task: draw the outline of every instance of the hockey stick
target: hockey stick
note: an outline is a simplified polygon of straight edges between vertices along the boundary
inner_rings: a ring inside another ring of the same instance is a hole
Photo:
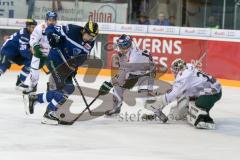
[[[89,112],[91,116],[92,113],[88,106],[89,106],[84,95],[82,90],[76,78],[74,76],[73,78],[74,82],[75,82],[78,89],[81,95],[86,106],[86,108]],[[64,56],[60,50],[61,49],[56,48],[57,51],[60,55],[65,64],[72,70],[76,70],[70,66],[69,65],[67,61]]]
[[[191,63],[196,67],[202,62],[203,58],[207,55],[207,51],[205,51],[201,57],[197,60],[195,62],[193,59]]]
[[[97,100],[100,95],[99,93],[91,102],[88,106],[87,104],[87,106],[81,113],[80,112],[76,118],[69,122],[63,121],[59,121],[59,124],[66,125],[71,125],[77,121],[85,112],[88,108],[89,109],[90,106]]]

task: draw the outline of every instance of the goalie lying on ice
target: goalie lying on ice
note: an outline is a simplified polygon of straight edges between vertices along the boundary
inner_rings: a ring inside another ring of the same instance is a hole
[[[154,100],[147,100],[144,107],[152,111],[156,114],[173,101],[177,101],[177,104],[175,106],[173,105],[168,116],[169,119],[173,119],[178,120],[186,118],[189,123],[197,128],[214,129],[215,125],[213,120],[210,116],[209,113],[211,109],[217,101],[221,99],[222,93],[221,85],[216,79],[209,75],[198,70],[193,64],[187,63],[181,59],[177,59],[172,62],[171,66],[171,70],[175,76],[175,80],[173,84],[172,89],[165,94],[161,95],[156,96]]]

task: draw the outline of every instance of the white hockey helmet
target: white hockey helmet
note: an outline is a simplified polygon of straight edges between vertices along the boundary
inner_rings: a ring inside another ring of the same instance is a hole
[[[171,65],[171,72],[175,74],[173,75],[177,75],[179,71],[184,70],[186,67],[186,62],[180,58],[178,58],[174,60]]]

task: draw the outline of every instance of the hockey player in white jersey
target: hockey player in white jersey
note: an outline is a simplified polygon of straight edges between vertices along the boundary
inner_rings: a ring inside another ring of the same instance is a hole
[[[117,63],[119,68],[118,74],[112,78],[111,83],[105,81],[102,88],[105,86],[106,90],[109,88],[110,89],[113,85],[113,108],[105,113],[106,115],[111,116],[111,115],[120,113],[121,108],[123,99],[123,94],[126,89],[130,89],[134,87],[136,84],[139,88],[138,89],[139,92],[143,91],[151,92],[153,91],[154,77],[155,67],[150,54],[147,50],[141,50],[135,46],[130,37],[130,36],[123,34],[117,40],[117,41],[116,45],[118,49],[116,56],[115,54],[115,59],[117,59]],[[141,87],[145,85],[145,88]]]
[[[57,21],[57,13],[52,11],[48,11],[46,14],[46,21],[36,26],[30,38],[30,45],[32,49],[33,55],[31,63],[31,68],[29,76],[30,77],[30,81],[29,88],[23,93],[27,93],[34,92],[36,91],[39,78],[39,74],[40,70],[44,65],[48,55],[51,47],[50,46],[47,37],[45,33],[45,29],[50,25],[56,25]]]
[[[209,113],[211,109],[217,101],[221,99],[222,93],[221,85],[216,79],[209,75],[197,69],[193,64],[187,63],[181,59],[177,59],[172,62],[171,66],[171,70],[175,76],[175,80],[173,84],[172,89],[165,94],[157,96],[154,100],[147,100],[144,107],[152,111],[156,114],[166,106],[175,100],[177,101],[177,106],[174,106],[174,110],[171,110],[170,115],[175,119],[182,119],[186,116],[188,122],[197,128],[214,129],[215,125],[213,120],[210,116]]]

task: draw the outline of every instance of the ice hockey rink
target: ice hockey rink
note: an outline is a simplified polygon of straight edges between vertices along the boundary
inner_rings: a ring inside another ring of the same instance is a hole
[[[37,105],[34,115],[29,116],[25,115],[21,94],[15,91],[15,85],[17,72],[8,72],[0,78],[0,153],[0,160],[32,160],[55,159],[59,160],[74,159],[82,160],[99,159],[119,160],[128,159],[132,160],[136,159],[149,160],[155,159],[162,160],[235,160],[239,159],[240,135],[240,109],[239,104],[240,88],[228,87],[223,87],[223,97],[215,106],[211,111],[211,115],[214,119],[216,123],[216,130],[203,130],[195,129],[187,124],[170,122],[166,125],[156,121],[151,122],[137,121],[130,121],[126,119],[109,118],[101,117],[88,121],[77,122],[71,126],[52,126],[40,124],[41,119],[47,105]],[[88,84],[82,81],[82,76],[77,76],[78,81],[82,86],[86,86],[98,89],[103,81],[109,79],[109,77],[98,77],[97,81]],[[130,107],[124,104],[121,112],[135,113],[139,111],[144,112],[142,101],[137,101],[136,107]],[[47,76],[42,74],[39,86],[40,91],[44,91],[46,87]],[[80,110],[86,107],[79,101],[72,106]],[[73,97],[74,100],[82,97]],[[91,97],[86,99],[90,101]],[[101,102],[97,101],[96,105]]]

